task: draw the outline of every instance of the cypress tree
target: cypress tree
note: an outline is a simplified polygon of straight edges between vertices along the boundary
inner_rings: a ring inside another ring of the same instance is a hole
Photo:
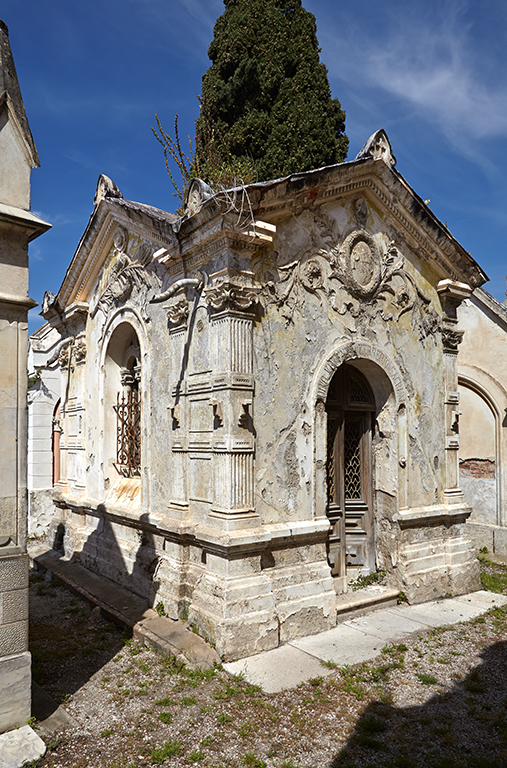
[[[225,10],[215,24],[214,37],[208,52],[212,64],[203,77],[200,115],[196,123],[196,169],[213,184],[217,166],[247,170],[253,168],[256,179],[260,181],[343,161],[347,155],[348,139],[344,132],[346,116],[337,99],[331,97],[326,67],[320,62],[315,17],[303,8],[300,0],[224,0]]]

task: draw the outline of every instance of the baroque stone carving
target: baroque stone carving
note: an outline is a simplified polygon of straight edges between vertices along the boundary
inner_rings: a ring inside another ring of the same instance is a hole
[[[440,326],[440,316],[430,305],[430,300],[423,295],[413,279],[404,268],[404,259],[392,241],[387,247],[379,247],[373,237],[363,229],[350,233],[341,246],[312,250],[290,264],[279,268],[280,276],[278,283],[269,283],[267,287],[283,315],[290,321],[295,311],[300,309],[304,301],[304,292],[316,295],[321,302],[326,299],[332,309],[340,315],[348,314],[354,318],[364,317],[372,320],[378,315],[385,321],[391,320],[398,321],[402,315],[412,311],[412,324],[418,328],[420,340],[434,333]]]
[[[145,243],[141,244],[134,256],[128,255],[126,251],[128,244],[128,232],[122,227],[118,227],[114,237],[114,252],[111,267],[106,277],[106,284],[91,310],[92,318],[100,308],[106,316],[113,307],[123,303],[130,298],[135,287],[139,290],[146,290],[149,283],[147,268],[152,259],[151,248]],[[146,303],[145,295],[142,301],[143,307]]]
[[[462,340],[464,333],[463,331],[459,331],[446,327],[442,327],[442,340],[443,344],[444,352],[457,354],[458,350],[458,347]]]
[[[174,302],[167,306],[166,311],[167,318],[170,323],[175,326],[186,326],[189,312],[189,304],[187,298],[183,296],[175,300]]]
[[[86,355],[86,345],[84,340],[80,338],[76,343],[73,348],[73,352],[75,360],[78,364],[84,362]]]
[[[258,293],[259,289],[255,287],[241,285],[225,279],[223,282],[216,284],[205,290],[207,303],[213,309],[217,311],[227,310],[246,311],[252,309],[258,301]]]

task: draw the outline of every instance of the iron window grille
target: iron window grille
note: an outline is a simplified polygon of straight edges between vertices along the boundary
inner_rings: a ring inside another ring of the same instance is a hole
[[[141,462],[141,404],[140,393],[136,390],[117,395],[117,404],[113,406],[117,416],[117,442],[116,467],[120,474],[130,477],[140,474]]]

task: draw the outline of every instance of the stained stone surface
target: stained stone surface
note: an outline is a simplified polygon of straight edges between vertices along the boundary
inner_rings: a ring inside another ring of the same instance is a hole
[[[17,729],[9,731],[0,735],[0,768],[20,768],[26,762],[37,760],[45,754],[46,747],[43,741],[30,726],[25,725]]]
[[[31,655],[28,651],[9,656],[0,657],[0,723],[3,730],[7,730],[26,723],[30,716],[31,666]]]

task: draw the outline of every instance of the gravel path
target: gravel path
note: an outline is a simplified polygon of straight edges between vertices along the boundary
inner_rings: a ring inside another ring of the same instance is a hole
[[[44,737],[49,751],[36,765],[57,768],[129,768],[158,765],[180,768],[194,764],[209,768],[248,766],[255,768],[367,768],[371,766],[421,768],[507,767],[507,608],[497,607],[473,621],[422,633],[401,644],[386,646],[375,661],[348,668],[336,668],[292,690],[270,695],[219,668],[205,673],[191,670],[129,641],[119,628],[97,616],[90,605],[36,573],[31,579],[31,637],[35,680],[73,716],[80,726]],[[484,561],[482,567],[490,587],[507,590],[507,568]]]

